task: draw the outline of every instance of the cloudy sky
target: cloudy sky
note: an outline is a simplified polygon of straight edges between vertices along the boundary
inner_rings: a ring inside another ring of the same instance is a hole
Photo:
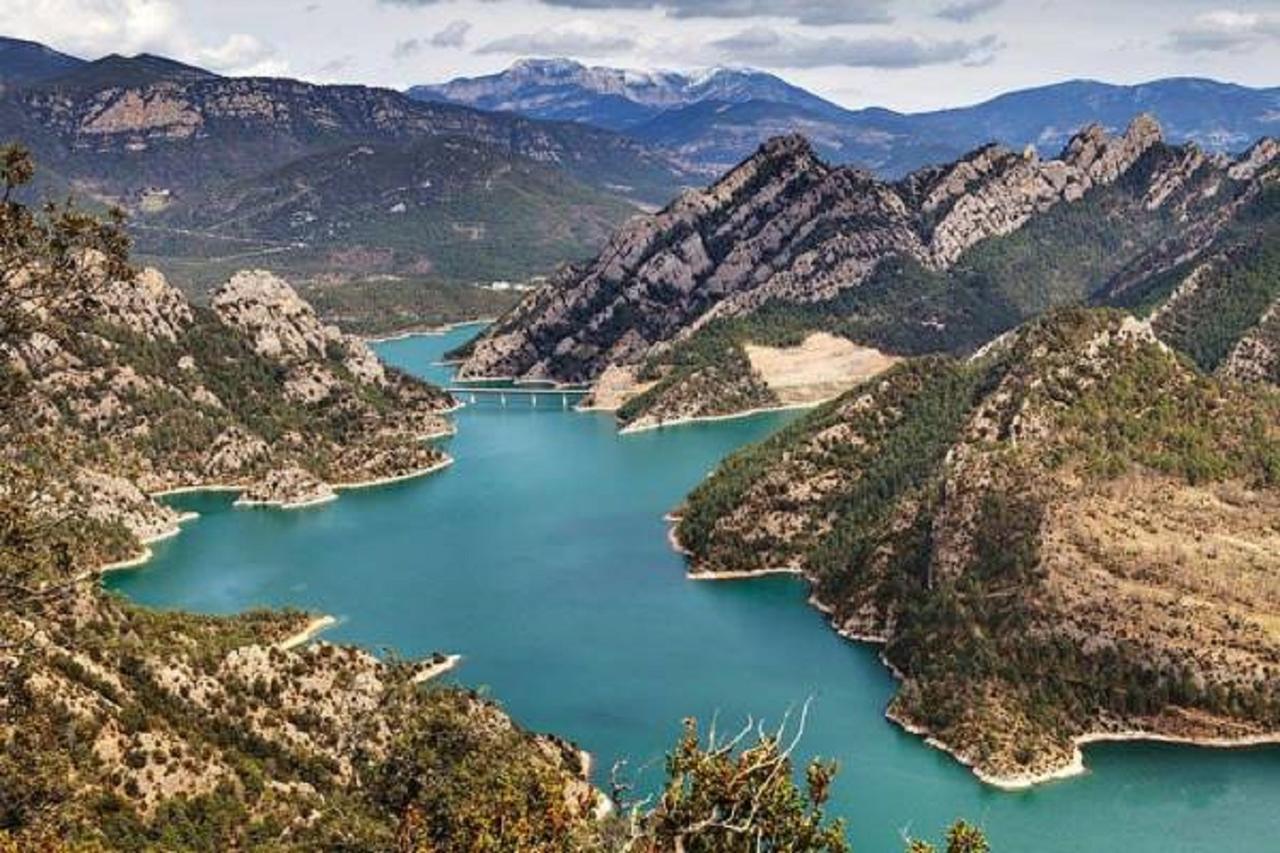
[[[497,71],[521,56],[570,56],[589,63],[627,67],[691,69],[716,65],[748,65],[768,69],[849,107],[878,105],[909,111],[970,103],[1010,89],[1081,77],[1131,83],[1168,75],[1206,76],[1253,85],[1280,86],[1280,0],[857,0],[219,0],[0,0],[0,33],[42,41],[85,58],[112,52],[156,51],[228,74],[279,74],[327,82],[354,82],[399,87]]]

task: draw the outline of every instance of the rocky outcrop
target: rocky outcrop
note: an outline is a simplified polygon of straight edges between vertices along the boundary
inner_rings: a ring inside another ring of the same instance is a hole
[[[128,479],[85,468],[76,474],[73,493],[61,497],[61,502],[76,506],[83,517],[102,522],[120,522],[139,541],[146,542],[167,537],[177,533],[182,516],[170,507],[156,503]]]
[[[967,249],[990,237],[1012,233],[1032,217],[1064,201],[1079,201],[1092,187],[1109,185],[1127,172],[1149,149],[1162,142],[1160,127],[1148,116],[1138,116],[1122,136],[1109,137],[1100,126],[1090,125],[1074,137],[1058,159],[1042,163],[1032,150],[1019,155],[996,146],[987,146],[944,170],[936,178],[928,172],[909,177],[907,182],[920,181],[926,186],[910,192],[922,194],[921,215],[936,222],[929,232],[927,259],[937,267],[950,267]]]
[[[1019,154],[994,145],[981,148],[949,166],[924,169],[896,183],[884,183],[859,170],[825,166],[802,137],[777,138],[705,191],[687,193],[661,213],[631,222],[593,262],[566,270],[495,325],[474,347],[460,370],[463,377],[508,376],[592,382],[610,367],[641,365],[714,320],[747,316],[767,304],[823,305],[862,286],[889,259],[904,259],[932,271],[948,271],[982,243],[1017,232],[1061,205],[1078,203],[1093,191],[1125,182],[1148,211],[1177,210],[1175,219],[1200,220],[1219,202],[1233,198],[1238,182],[1221,163],[1207,159],[1193,147],[1174,148],[1163,143],[1158,125],[1148,116],[1139,116],[1122,135],[1112,137],[1095,125],[1080,131],[1055,160],[1041,160],[1032,149]],[[1241,182],[1254,174],[1257,167],[1236,165]],[[920,322],[915,315],[900,317],[902,323]]]
[[[427,440],[450,431],[443,413],[453,405],[447,394],[385,367],[364,342],[321,323],[313,310],[284,280],[265,272],[238,273],[215,293],[211,309],[196,309],[156,271],[147,270],[128,280],[101,280],[86,289],[94,324],[61,322],[58,312],[76,302],[76,294],[38,316],[28,336],[6,350],[7,361],[28,381],[19,404],[25,417],[7,422],[6,450],[38,444],[58,476],[49,492],[56,506],[101,523],[119,522],[135,539],[145,541],[176,532],[179,515],[150,499],[147,493],[203,485],[244,488],[244,502],[290,508],[334,498],[334,484],[353,485],[437,469],[447,458]]]
[[[1244,335],[1235,345],[1220,369],[1225,376],[1242,381],[1264,381],[1280,386],[1280,297],[1276,298],[1257,325]]]
[[[301,368],[300,373],[310,373],[310,379],[300,380],[311,387],[299,395],[313,402],[326,396],[337,380],[330,375],[316,376],[318,364],[327,361],[337,362],[361,383],[386,387],[387,379],[381,363],[363,341],[353,336],[343,334],[334,326],[322,324],[311,305],[301,299],[288,283],[270,272],[257,270],[237,273],[213,294],[211,302],[214,311],[224,323],[245,333],[259,355]]]
[[[180,292],[170,285],[160,273],[153,269],[144,269],[131,281],[109,280],[91,295],[99,320],[126,328],[145,338],[160,339],[174,343],[193,323],[193,310]]]
[[[1252,180],[1263,172],[1275,168],[1277,160],[1280,156],[1280,141],[1273,137],[1268,137],[1260,140],[1248,149],[1243,156],[1229,167],[1228,174],[1233,180]]]
[[[261,505],[288,509],[317,504],[336,499],[337,495],[333,488],[308,471],[297,466],[272,471],[245,490],[237,501],[238,505],[246,506]]]

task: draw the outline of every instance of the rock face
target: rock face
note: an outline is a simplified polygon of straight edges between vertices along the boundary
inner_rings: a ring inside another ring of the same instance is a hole
[[[289,284],[271,272],[259,271],[239,272],[213,294],[211,305],[223,323],[246,333],[258,355],[296,367],[314,364],[318,361],[336,361],[360,383],[387,387],[387,378],[382,364],[361,339],[343,334],[334,326],[322,325],[313,308],[299,297]],[[325,391],[317,397],[314,392],[308,395],[311,403],[324,398],[337,381],[332,375],[316,376],[313,371],[310,382],[324,387]]]
[[[918,172],[897,183],[884,183],[854,169],[826,167],[800,136],[775,140],[706,191],[688,193],[660,214],[637,220],[619,232],[595,262],[564,272],[505,318],[479,342],[461,369],[462,376],[514,376],[590,382],[609,366],[639,363],[659,348],[712,320],[748,314],[768,302],[819,303],[859,287],[887,258],[909,258],[928,269],[946,270],[977,244],[1016,231],[1037,216],[1130,174],[1139,162],[1162,162],[1177,155],[1161,143],[1159,128],[1147,117],[1138,117],[1122,137],[1109,137],[1098,127],[1089,127],[1072,140],[1058,159],[1047,161],[988,145],[952,165]],[[1173,196],[1174,176],[1163,174],[1162,203]]]
[[[161,339],[173,344],[193,323],[193,314],[190,306],[180,292],[170,286],[163,276],[154,269],[145,269],[131,282],[113,280],[106,283],[104,288],[92,297],[104,322],[124,327],[143,337]]]
[[[391,665],[365,651],[320,643],[285,650],[280,641],[304,627],[305,615],[264,613],[228,618],[151,614],[82,583],[63,600],[22,621],[9,612],[0,614],[5,628],[25,628],[21,658],[12,648],[0,649],[6,689],[0,696],[0,726],[8,760],[0,771],[8,794],[58,791],[56,801],[42,807],[42,817],[59,821],[61,834],[93,839],[99,849],[142,850],[173,827],[172,812],[192,802],[222,804],[185,818],[188,833],[220,838],[239,850],[260,846],[261,836],[287,827],[289,846],[299,850],[378,849],[403,829],[400,810],[368,793],[370,773],[404,773],[423,783],[423,800],[436,808],[450,790],[475,778],[470,762],[481,762],[493,778],[520,779],[521,792],[532,798],[564,797],[559,829],[569,825],[589,833],[600,793],[588,784],[576,747],[520,728],[495,705],[459,689],[418,690],[410,678],[431,664]],[[48,829],[24,815],[6,825],[6,842],[20,851],[48,847]],[[506,814],[512,805],[479,785],[468,795],[468,805]],[[418,747],[448,745],[448,759],[417,771]],[[76,727],[80,749],[58,748],[58,722]],[[341,822],[315,819],[338,800],[344,804]],[[269,749],[279,764],[264,773],[254,757]],[[110,820],[129,821],[127,837],[102,830]],[[473,848],[468,840],[449,847]]]
[[[333,488],[308,471],[298,467],[272,470],[267,476],[244,491],[236,504],[246,506],[259,505],[294,508],[321,503],[336,499],[337,495]]]
[[[118,521],[142,541],[175,532],[178,516],[147,497],[148,492],[204,485],[244,487],[246,502],[291,507],[333,498],[331,483],[356,483],[406,475],[434,468],[447,458],[426,440],[450,431],[443,412],[453,405],[447,394],[384,367],[364,342],[320,323],[313,310],[285,281],[263,271],[238,273],[214,294],[212,309],[195,309],[158,272],[147,270],[128,281],[101,281],[87,295],[97,322],[90,328],[70,328],[54,314],[42,318],[24,341],[3,354],[30,383],[20,403],[31,415],[13,427],[24,432],[4,437],[10,446],[48,446],[52,465],[66,470],[63,482],[76,485],[53,490],[58,503],[96,521]]]
[[[763,397],[743,390],[759,383],[718,356],[714,369],[702,366],[727,334],[738,346],[792,324],[793,334],[826,329],[894,354],[969,349],[1051,306],[1087,301],[1121,301],[1121,292],[1142,292],[1172,266],[1210,248],[1231,228],[1257,229],[1248,215],[1275,182],[1275,144],[1260,143],[1235,163],[1162,142],[1160,128],[1147,116],[1138,116],[1123,135],[1111,136],[1095,125],[1078,133],[1055,160],[988,145],[947,166],[925,169],[891,184],[854,169],[827,167],[802,137],[777,138],[706,191],[688,193],[656,216],[636,219],[616,235],[598,259],[565,271],[529,297],[474,345],[460,371],[463,377],[507,376],[591,383],[611,368],[628,368],[647,380],[668,379],[646,398],[640,417],[659,421],[675,413],[728,414],[713,402],[717,394],[759,406]]]
[[[811,580],[815,600],[843,635],[885,643],[884,657],[904,681],[888,713],[913,731],[932,735],[989,781],[1015,787],[1079,766],[1076,738],[1136,732],[1215,744],[1280,738],[1280,540],[1274,522],[1280,509],[1280,398],[1273,389],[1208,379],[1158,340],[1150,325],[1116,311],[1063,310],[1029,323],[966,362],[936,356],[907,361],[722,466],[685,502],[676,534],[696,573],[798,571]]]
[[[1246,381],[1264,381],[1280,386],[1280,296],[1270,306],[1257,325],[1243,336],[1232,349],[1221,369],[1224,374],[1234,379]]]

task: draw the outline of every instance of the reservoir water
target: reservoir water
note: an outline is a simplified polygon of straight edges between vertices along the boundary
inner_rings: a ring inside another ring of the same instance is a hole
[[[1165,853],[1280,850],[1280,749],[1217,751],[1149,744],[1102,745],[1086,751],[1087,775],[1011,795],[985,787],[955,761],[886,722],[882,714],[895,686],[871,648],[840,640],[805,602],[804,584],[783,576],[727,584],[686,581],[682,560],[669,549],[663,515],[727,453],[778,428],[786,418],[774,415],[619,437],[609,416],[486,403],[457,414],[458,435],[446,443],[457,464],[426,479],[346,494],[337,502],[301,511],[233,509],[228,495],[185,495],[173,502],[202,514],[180,537],[157,545],[155,559],[139,570],[111,575],[108,586],[145,605],[222,614],[258,607],[292,606],[335,615],[341,623],[324,638],[415,657],[438,650],[465,656],[453,680],[490,691],[523,725],[569,737],[596,754],[598,778],[620,759],[642,788],[656,784],[683,717],[718,718],[724,730],[752,715],[772,721],[813,697],[801,753],[838,759],[842,767],[830,812],[846,816],[857,853],[899,853],[903,831],[935,837],[957,816],[984,825],[996,851]],[[438,383],[449,377],[435,362],[474,329],[380,344],[385,359]]]

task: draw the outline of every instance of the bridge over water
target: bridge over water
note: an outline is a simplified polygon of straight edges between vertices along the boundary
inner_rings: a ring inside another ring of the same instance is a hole
[[[584,399],[591,392],[588,388],[548,387],[518,387],[452,386],[445,389],[457,400],[472,405],[482,402],[492,402],[505,407],[517,403],[527,403],[532,407],[537,407],[540,403],[554,405],[558,404],[566,409]]]

